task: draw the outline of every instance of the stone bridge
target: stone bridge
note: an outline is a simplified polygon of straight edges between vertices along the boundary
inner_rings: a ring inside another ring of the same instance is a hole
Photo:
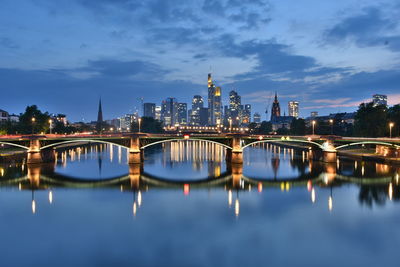
[[[96,143],[103,144],[110,144],[123,147],[129,150],[129,164],[135,164],[142,163],[144,150],[148,147],[159,144],[178,141],[202,141],[220,145],[226,148],[227,162],[235,164],[243,164],[243,151],[248,147],[256,144],[267,143],[286,145],[296,148],[306,150],[310,153],[312,158],[320,160],[327,163],[336,162],[336,157],[339,150],[354,146],[365,145],[374,145],[386,148],[398,156],[400,149],[399,143],[393,142],[386,140],[361,140],[353,139],[347,142],[342,142],[339,144],[333,140],[322,138],[314,138],[302,136],[275,136],[253,135],[231,134],[185,135],[163,134],[137,134],[112,135],[102,136],[64,136],[57,138],[49,138],[39,135],[24,136],[16,139],[10,139],[0,138],[0,145],[13,146],[27,151],[27,163],[30,164],[46,162],[54,160],[55,153],[55,149],[61,147],[65,147],[82,144]]]

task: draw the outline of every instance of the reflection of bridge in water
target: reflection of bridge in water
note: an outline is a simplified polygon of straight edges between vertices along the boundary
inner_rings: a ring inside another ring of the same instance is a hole
[[[41,164],[39,165],[27,165],[27,174],[17,178],[5,178],[0,180],[0,187],[14,187],[18,186],[19,190],[27,190],[32,191],[32,212],[36,213],[35,191],[48,191],[50,204],[53,200],[53,192],[62,188],[88,189],[113,188],[133,193],[132,213],[136,214],[143,201],[142,193],[151,190],[157,191],[162,189],[183,190],[184,195],[189,195],[191,190],[214,189],[221,189],[227,192],[229,206],[234,206],[234,212],[237,217],[240,212],[240,205],[239,192],[256,191],[260,193],[265,189],[279,188],[283,191],[289,191],[293,188],[306,188],[310,195],[311,203],[316,202],[316,188],[324,188],[332,190],[328,198],[328,210],[333,210],[333,200],[332,189],[350,183],[360,186],[359,201],[370,205],[370,201],[384,201],[384,199],[399,199],[398,189],[399,173],[362,178],[355,176],[337,173],[336,164],[324,164],[324,168],[316,168],[305,174],[301,174],[296,177],[262,179],[243,176],[243,165],[239,164],[229,166],[227,171],[223,173],[218,177],[194,180],[183,179],[179,180],[173,180],[160,177],[144,172],[141,164],[129,164],[129,174],[100,180],[96,179],[84,179],[65,175],[55,172],[54,164]]]

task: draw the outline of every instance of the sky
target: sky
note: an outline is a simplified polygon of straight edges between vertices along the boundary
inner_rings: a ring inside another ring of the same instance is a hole
[[[200,94],[207,100],[207,74],[211,72],[216,85],[222,86],[223,104],[227,104],[229,91],[236,90],[242,97],[242,104],[252,104],[252,111],[260,113],[266,119],[265,109],[271,109],[271,97],[277,92],[283,114],[287,112],[287,102],[293,100],[300,101],[300,115],[307,118],[312,110],[322,115],[337,112],[354,112],[361,102],[370,101],[373,94],[388,94],[389,105],[400,104],[400,5],[398,0],[338,0],[332,1],[310,0],[190,0],[0,0],[0,109],[17,114],[23,112],[26,106],[36,104],[43,111],[66,114],[71,121],[96,120],[99,97],[102,98],[104,119],[112,119],[140,109],[140,98],[159,105],[166,97],[175,97],[180,102],[190,103],[193,95]]]

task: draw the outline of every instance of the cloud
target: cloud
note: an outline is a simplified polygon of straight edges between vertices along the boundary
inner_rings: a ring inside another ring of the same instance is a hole
[[[325,40],[326,44],[333,43],[333,44],[348,41],[355,42],[359,47],[374,46],[385,46],[394,51],[400,51],[400,36],[397,29],[399,25],[397,17],[385,17],[380,9],[373,7],[363,9],[362,13],[355,16],[348,17],[341,21],[325,32]]]
[[[12,40],[10,38],[4,37],[0,37],[0,46],[4,47],[5,48],[12,49],[16,49],[20,48],[18,44],[17,44]]]
[[[352,98],[340,98],[338,99],[318,99],[312,100],[312,102],[317,103],[335,104],[340,104],[348,101]]]
[[[160,80],[168,71],[163,69],[159,66],[151,63],[138,60],[132,61],[105,60],[95,60],[88,62],[88,66],[82,68],[72,69],[71,72],[79,72],[96,73],[99,75],[107,77],[113,76],[114,77],[131,77],[129,78],[138,77],[145,77],[151,80],[156,78]],[[67,72],[70,70],[66,70]]]

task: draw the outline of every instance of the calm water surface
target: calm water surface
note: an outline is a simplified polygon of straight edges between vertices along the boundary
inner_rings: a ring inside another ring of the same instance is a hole
[[[24,165],[0,165],[0,262],[2,266],[202,266],[379,266],[395,264],[400,236],[400,214],[398,181],[400,169],[386,165],[341,159],[335,164],[330,165],[309,161],[306,153],[265,145],[245,149],[243,166],[233,166],[225,163],[225,151],[222,147],[204,142],[188,142],[183,141],[146,148],[144,167],[127,165],[127,151],[116,146],[100,146],[83,147],[59,152],[57,163],[31,167]]]

